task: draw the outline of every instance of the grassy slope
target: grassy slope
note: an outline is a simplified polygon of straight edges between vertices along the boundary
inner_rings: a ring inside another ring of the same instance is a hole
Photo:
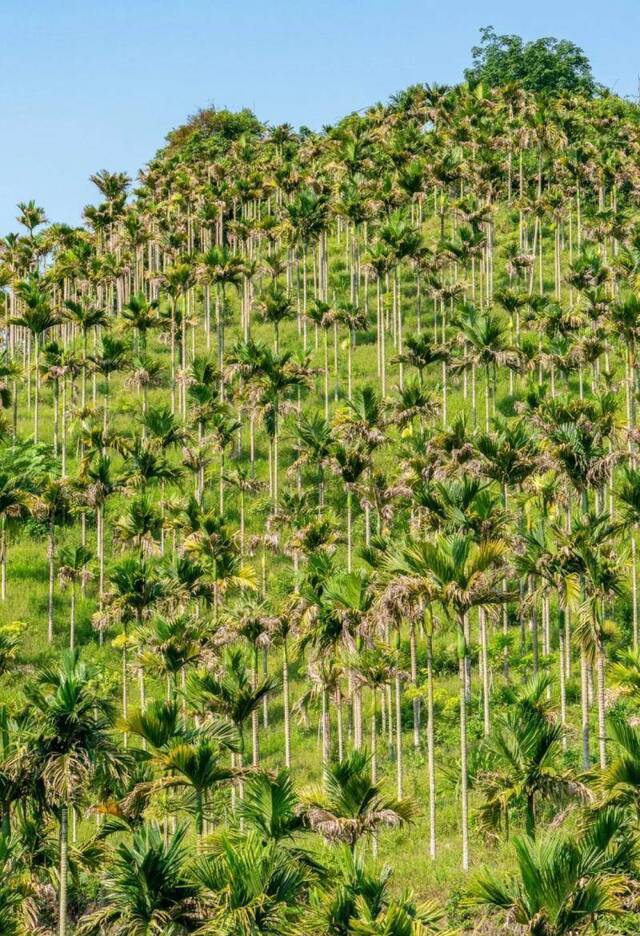
[[[426,759],[423,752],[412,752],[411,702],[404,700],[405,791],[419,803],[422,813],[410,828],[381,835],[379,860],[393,865],[397,886],[411,886],[419,896],[438,896],[454,893],[462,886],[457,790],[458,726],[457,677],[441,673],[436,677],[437,809],[439,856],[434,865],[428,855]],[[25,634],[18,673],[13,673],[3,679],[2,694],[11,699],[31,670],[55,654],[46,639],[47,592],[46,541],[42,538],[23,530],[9,546],[8,600],[0,606],[0,625],[18,621],[25,622]],[[119,653],[109,645],[115,634],[108,634],[103,648],[99,648],[89,620],[96,607],[94,589],[90,583],[86,599],[78,600],[77,642],[85,648],[86,655],[105,665],[106,679],[117,699],[120,670]],[[320,780],[321,751],[314,712],[308,727],[293,723],[293,774],[300,787]],[[273,699],[270,708],[270,727],[261,733],[261,756],[265,767],[282,766],[281,708],[279,699]],[[121,374],[112,381],[111,397],[115,427],[131,430],[136,407],[135,392],[124,388]],[[354,389],[366,382],[376,384],[376,354],[372,333],[360,340],[354,354]],[[473,864],[490,863],[493,867],[508,866],[510,852],[506,843],[491,844],[474,829],[471,842]],[[68,639],[68,594],[56,587],[56,648],[64,648]],[[474,691],[468,731],[472,756],[482,732],[478,673],[474,666]],[[150,391],[149,402],[169,402],[167,352],[153,335],[149,346],[165,363],[165,387]],[[41,430],[43,441],[52,438],[52,402],[50,390],[42,389]],[[445,627],[436,639],[436,658],[455,660],[455,637]],[[413,290],[405,283],[403,300],[405,336],[414,331]],[[391,791],[394,787],[395,765],[382,739],[379,743],[381,767]],[[32,416],[27,407],[25,386],[20,390],[20,435],[27,436],[32,433]],[[299,348],[295,323],[286,323],[281,330],[281,347]],[[568,686],[571,724],[578,725],[576,669]],[[449,417],[470,404],[462,399],[461,384],[449,393]],[[266,439],[260,434],[257,447],[259,475],[267,481]],[[311,409],[322,409],[322,378],[317,379],[317,395],[311,390],[304,404]],[[248,534],[259,531],[264,512],[247,509]],[[235,313],[227,334],[227,348],[238,337],[236,297],[230,297]],[[274,332],[256,320],[253,336],[271,344]],[[79,541],[79,527],[60,533],[60,543]],[[269,566],[270,586],[277,581],[278,566],[286,560],[272,558]],[[478,419],[484,419],[483,383],[478,377]],[[346,394],[346,352],[341,352],[341,392]],[[432,328],[429,301],[423,300],[423,327]],[[286,428],[281,446],[283,467],[289,460]],[[226,496],[232,521],[238,521],[232,492]],[[113,519],[119,515],[118,498],[112,499],[107,516]],[[293,701],[302,693],[302,682],[294,679],[291,695]],[[321,340],[313,361],[322,368],[323,353]],[[214,463],[211,501],[216,503],[217,477]],[[362,524],[356,521],[355,544],[362,543]],[[389,387],[397,380],[397,367],[389,367]],[[499,689],[502,679],[496,666],[493,689]],[[107,530],[107,561],[114,555]],[[279,652],[273,650],[271,665],[279,666]],[[498,400],[508,389],[505,381],[499,387]],[[426,224],[428,240],[435,236],[430,224]],[[135,703],[136,683],[131,679],[131,693]],[[387,449],[382,458],[391,464],[391,452]],[[372,316],[374,299],[373,291],[370,298]],[[550,289],[552,270],[547,270]],[[98,384],[98,405],[102,399]],[[90,544],[94,531],[89,527]]]

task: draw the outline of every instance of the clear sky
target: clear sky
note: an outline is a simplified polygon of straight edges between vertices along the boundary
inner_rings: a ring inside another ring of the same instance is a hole
[[[501,33],[517,33],[528,39],[549,35],[577,42],[591,58],[596,78],[622,94],[637,95],[639,74],[640,0],[537,0],[528,4],[499,0],[209,0],[0,0],[0,234],[15,229],[15,202],[34,198],[45,207],[51,220],[77,223],[82,207],[97,196],[88,175],[102,168],[135,173],[155,152],[167,131],[201,106],[250,107],[265,121],[318,127],[381,99],[414,82],[457,82],[483,25],[492,25]]]

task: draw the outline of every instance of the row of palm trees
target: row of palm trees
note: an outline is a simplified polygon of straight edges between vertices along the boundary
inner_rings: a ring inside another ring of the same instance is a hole
[[[488,842],[508,838],[515,823],[519,881],[478,877],[466,901],[492,903],[534,933],[578,932],[629,906],[636,874],[635,690],[638,670],[637,526],[640,521],[640,471],[637,465],[638,322],[637,121],[635,107],[611,96],[547,100],[513,89],[417,87],[319,134],[264,127],[250,114],[205,111],[171,135],[131,195],[126,175],[104,171],[93,177],[103,202],[87,208],[82,229],[52,224],[33,201],[18,206],[24,234],[5,236],[1,249],[5,345],[1,369],[0,526],[1,596],[12,618],[12,552],[40,556],[47,569],[47,624],[34,620],[20,642],[11,626],[1,633],[7,667],[30,660],[30,641],[69,645],[69,655],[10,693],[3,715],[2,811],[7,871],[21,886],[6,888],[7,918],[19,933],[21,909],[46,926],[47,890],[42,869],[57,865],[56,905],[60,935],[73,917],[79,932],[223,932],[406,933],[437,925],[437,911],[389,895],[386,878],[368,870],[357,841],[367,837],[376,858],[380,831],[426,813],[430,859],[440,857],[442,799],[456,775],[462,869],[469,869],[474,825]],[[406,795],[424,750],[427,796],[418,804]],[[296,793],[290,777],[322,767],[322,788]],[[93,907],[80,883],[107,855]],[[313,831],[341,846],[332,854],[306,848]],[[81,646],[100,656],[100,676],[77,656]],[[394,772],[395,797],[380,783],[383,762]],[[311,766],[305,739],[317,726],[317,753]],[[52,862],[48,818],[55,820],[59,842]],[[459,740],[454,743],[446,705],[455,707]],[[563,866],[562,890],[546,884]],[[539,833],[552,820],[564,830]]]

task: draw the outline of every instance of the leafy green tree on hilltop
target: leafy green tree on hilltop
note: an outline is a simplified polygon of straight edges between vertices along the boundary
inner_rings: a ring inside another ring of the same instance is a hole
[[[465,78],[470,83],[484,82],[492,87],[517,83],[529,91],[556,94],[564,92],[584,94],[589,97],[593,96],[598,87],[593,76],[590,63],[583,50],[570,41],[546,37],[527,42],[517,35],[498,35],[492,25],[481,29],[481,43],[472,48],[473,66],[464,72]]]

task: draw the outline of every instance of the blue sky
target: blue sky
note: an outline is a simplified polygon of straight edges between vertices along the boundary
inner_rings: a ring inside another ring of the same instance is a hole
[[[639,72],[640,0],[538,0],[528,5],[498,0],[457,0],[453,2],[419,0],[175,0],[0,0],[0,234],[15,229],[15,202],[33,197],[46,208],[51,220],[77,222],[83,205],[96,198],[88,175],[101,168],[135,173],[161,144],[165,133],[201,106],[252,107],[263,120],[319,127],[350,111],[384,99],[406,85],[420,81],[455,82],[460,76],[483,24],[530,38],[547,35],[571,39],[586,50],[598,79],[624,94],[637,95]]]

